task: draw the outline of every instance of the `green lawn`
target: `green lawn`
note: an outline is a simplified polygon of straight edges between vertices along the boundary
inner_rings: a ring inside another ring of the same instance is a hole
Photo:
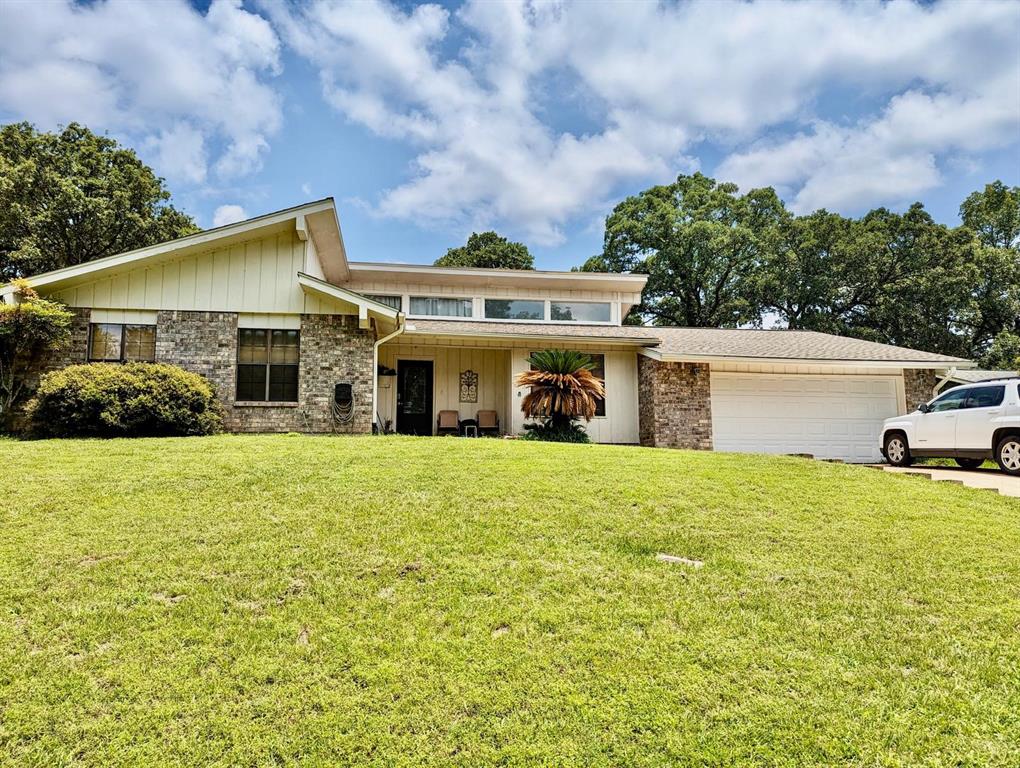
[[[1019,765],[1020,761],[1020,503],[986,492],[811,460],[492,440],[225,436],[141,441],[0,442],[4,500],[0,520],[0,763],[23,765],[409,765]],[[658,551],[703,560],[701,569],[659,562]]]

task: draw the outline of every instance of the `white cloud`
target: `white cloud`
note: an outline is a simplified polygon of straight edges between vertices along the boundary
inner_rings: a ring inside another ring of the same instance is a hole
[[[195,183],[204,181],[210,161],[220,176],[228,177],[255,171],[281,121],[280,101],[267,79],[280,71],[280,42],[267,20],[242,8],[240,0],[214,0],[204,17],[183,0],[149,3],[109,0],[79,5],[66,0],[47,3],[7,3],[4,8],[4,41],[0,59],[0,114],[33,121],[45,130],[74,120],[124,138],[147,152],[160,175]]]
[[[226,204],[216,208],[213,217],[213,227],[218,227],[242,221],[248,218],[248,214],[242,206],[234,204]]]
[[[939,164],[954,152],[1015,141],[1020,125],[1016,47],[1020,24],[1015,4],[1004,2],[940,3],[931,8],[904,1],[848,3],[514,3],[469,2],[454,14],[435,4],[405,11],[381,1],[322,0],[300,8],[267,2],[265,9],[288,44],[318,68],[325,98],[340,113],[377,134],[407,141],[419,150],[409,179],[383,194],[374,207],[378,214],[417,221],[470,226],[507,225],[544,245],[559,241],[565,223],[598,210],[622,183],[662,181],[697,162],[685,155],[702,139],[734,149],[720,170],[757,183],[784,185],[800,205],[852,205],[880,193],[912,194],[940,183]],[[544,121],[543,99],[550,81],[563,74],[574,84],[596,127],[569,133]],[[880,107],[877,114],[852,121],[818,114],[819,97],[835,87]],[[791,131],[794,139],[748,144],[770,130]],[[874,165],[870,178],[859,172],[864,163]]]
[[[1016,140],[1020,108],[1013,94],[1017,85],[1008,78],[982,81],[980,92],[967,96],[947,94],[931,95],[912,90],[893,98],[879,116],[845,127],[821,120],[810,130],[780,141],[759,143],[726,159],[717,170],[719,176],[734,180],[746,187],[773,185],[786,195],[794,211],[805,212],[823,207],[837,210],[908,202],[939,185],[943,179],[937,163],[939,155],[946,156],[946,166],[958,165],[959,158]]]

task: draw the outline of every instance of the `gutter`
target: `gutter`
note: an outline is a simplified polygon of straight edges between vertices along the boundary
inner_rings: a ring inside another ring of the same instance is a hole
[[[397,327],[393,332],[377,340],[373,346],[373,366],[372,370],[373,382],[372,415],[372,422],[377,431],[380,426],[377,422],[378,416],[377,403],[378,405],[378,367],[379,347],[384,343],[402,334],[406,328],[405,316],[402,312],[397,314]]]

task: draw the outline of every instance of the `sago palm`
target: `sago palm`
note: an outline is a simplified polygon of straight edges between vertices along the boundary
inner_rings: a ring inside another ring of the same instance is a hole
[[[595,416],[596,400],[605,398],[604,382],[592,374],[593,363],[589,355],[575,351],[553,349],[534,352],[528,359],[532,369],[518,375],[516,380],[517,386],[530,387],[530,391],[522,400],[522,410],[527,417],[547,419],[553,427],[567,427],[575,419],[583,418],[588,422]]]

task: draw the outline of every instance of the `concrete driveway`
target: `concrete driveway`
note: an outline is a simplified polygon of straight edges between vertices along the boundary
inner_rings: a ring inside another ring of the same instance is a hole
[[[876,465],[889,472],[926,475],[935,481],[950,481],[960,483],[968,487],[997,490],[1002,495],[1014,497],[1020,497],[1020,477],[1010,476],[997,470],[989,469],[966,470],[954,467],[942,467],[920,466],[906,468],[887,465]]]

